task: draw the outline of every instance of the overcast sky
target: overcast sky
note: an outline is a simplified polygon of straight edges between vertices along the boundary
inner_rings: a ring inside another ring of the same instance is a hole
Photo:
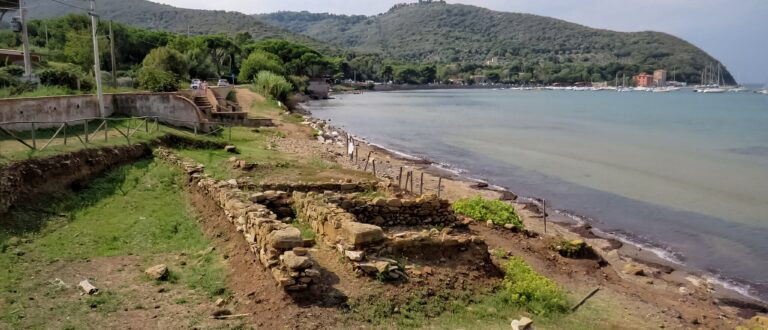
[[[652,30],[666,32],[683,38],[700,47],[722,61],[740,82],[757,82],[768,83],[768,0],[461,0],[447,2],[470,4],[501,11],[530,13],[553,17],[593,27],[622,31]],[[199,0],[154,0],[178,7],[238,11],[246,13],[267,13],[283,10],[372,15],[387,11],[395,3],[416,1],[392,0],[226,0],[221,1]]]

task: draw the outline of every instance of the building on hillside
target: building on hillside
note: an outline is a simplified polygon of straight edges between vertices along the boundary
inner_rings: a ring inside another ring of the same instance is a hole
[[[0,63],[16,64],[23,66],[24,64],[24,55],[22,51],[9,49],[0,49]],[[40,56],[31,52],[30,56],[30,60],[32,64],[39,64],[41,60]]]
[[[503,64],[501,60],[497,57],[493,57],[490,59],[485,61],[485,65],[488,66],[499,66]]]
[[[649,87],[653,86],[654,78],[654,76],[650,74],[644,73],[640,73],[642,74],[635,75],[633,78],[633,81],[636,87]]]
[[[655,70],[653,74],[653,85],[661,87],[666,86],[667,78],[667,72],[666,70],[658,69],[660,70]]]

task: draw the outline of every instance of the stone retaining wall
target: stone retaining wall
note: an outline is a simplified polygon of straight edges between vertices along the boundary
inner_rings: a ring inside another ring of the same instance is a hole
[[[353,214],[359,222],[367,223],[385,227],[402,226],[451,226],[457,223],[458,219],[452,209],[449,201],[439,198],[433,194],[427,194],[417,198],[370,198],[352,195],[340,195],[330,198],[329,202],[337,205],[346,211]]]
[[[408,258],[412,260],[423,260],[436,261],[442,258],[467,258],[479,261],[487,261],[489,257],[488,248],[482,238],[466,233],[454,233],[452,229],[446,228],[441,231],[434,229],[429,230],[386,233],[382,227],[366,223],[358,222],[359,218],[346,210],[354,208],[354,194],[350,197],[328,192],[321,194],[313,192],[306,193],[294,192],[292,196],[298,219],[309,224],[312,229],[325,244],[335,247],[343,256],[351,262],[355,270],[368,275],[393,279],[398,279],[405,276],[400,264],[389,256]],[[440,210],[443,204],[435,197],[426,197],[403,208],[407,212],[411,210],[420,210],[427,205],[429,210]],[[384,214],[397,214],[393,201],[390,209],[383,210]],[[363,197],[360,204],[363,208],[368,204]],[[382,209],[378,206],[368,210],[372,212]],[[407,219],[415,219],[417,213],[412,213]],[[441,225],[447,222],[437,222],[432,225]]]
[[[238,188],[236,182],[220,181],[213,179],[204,173],[204,166],[186,161],[166,149],[158,148],[157,155],[170,163],[183,168],[189,177],[192,185],[202,193],[217,203],[249,244],[251,250],[258,258],[263,266],[270,270],[278,285],[289,291],[304,290],[320,276],[320,272],[313,268],[314,263],[308,254],[299,229],[277,220],[277,215],[269,210],[267,206],[253,202],[250,194]]]
[[[241,183],[239,188],[254,191],[283,191],[288,193],[299,192],[312,192],[321,193],[326,191],[341,192],[346,192],[350,193],[355,192],[362,192],[373,191],[378,188],[378,182],[337,182],[315,183],[265,183],[261,184],[251,183]]]

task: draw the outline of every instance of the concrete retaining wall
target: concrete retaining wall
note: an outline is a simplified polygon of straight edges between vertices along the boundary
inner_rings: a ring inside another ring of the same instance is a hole
[[[0,99],[0,122],[52,122],[73,121],[100,117],[96,95],[71,95],[69,96],[61,96]],[[193,102],[188,99],[173,93],[126,93],[122,94],[104,94],[105,110],[105,115],[110,116],[116,113],[134,116],[159,116],[163,122],[177,126],[193,127],[192,122],[204,121],[204,116]],[[6,124],[3,128],[16,131],[31,130],[31,124]],[[56,123],[46,124],[36,124],[36,128],[48,128],[58,126]]]

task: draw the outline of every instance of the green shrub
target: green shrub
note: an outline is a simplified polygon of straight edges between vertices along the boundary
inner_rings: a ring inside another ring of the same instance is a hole
[[[270,97],[276,100],[283,102],[287,99],[288,94],[292,89],[292,85],[283,77],[269,71],[260,71],[256,77],[254,84],[255,89],[264,96]]]
[[[486,200],[478,196],[473,198],[456,201],[453,205],[454,211],[465,216],[481,221],[486,221],[490,220],[495,224],[499,225],[512,224],[520,231],[524,228],[522,221],[517,214],[515,210],[510,204],[497,200]]]
[[[0,87],[5,88],[12,87],[18,85],[19,81],[14,76],[9,73],[5,71],[0,70]]]
[[[175,50],[167,47],[160,47],[153,49],[147,54],[142,63],[142,67],[150,67],[156,70],[168,72],[174,74],[176,80],[186,78],[189,72],[189,62],[186,56]]]
[[[138,71],[138,79],[140,87],[155,92],[172,92],[178,90],[178,82],[175,75],[170,72],[161,70],[151,67],[144,67]]]
[[[250,82],[262,71],[267,71],[279,74],[284,74],[284,69],[283,62],[277,55],[263,51],[257,50],[248,56],[248,58],[242,63],[238,77],[239,82]]]
[[[66,87],[73,90],[91,90],[94,86],[92,78],[88,76],[78,67],[74,65],[67,64],[65,65],[61,65],[53,66],[40,72],[39,76],[41,85]]]
[[[21,77],[25,72],[24,68],[21,66],[12,64],[2,68],[1,70],[15,77]]]
[[[553,282],[547,278],[542,276],[537,273],[519,257],[512,257],[509,262],[505,265],[505,277],[503,281],[503,289],[507,299],[512,303],[525,308],[530,312],[537,315],[542,315],[567,312],[568,308],[568,303],[564,291]]]

